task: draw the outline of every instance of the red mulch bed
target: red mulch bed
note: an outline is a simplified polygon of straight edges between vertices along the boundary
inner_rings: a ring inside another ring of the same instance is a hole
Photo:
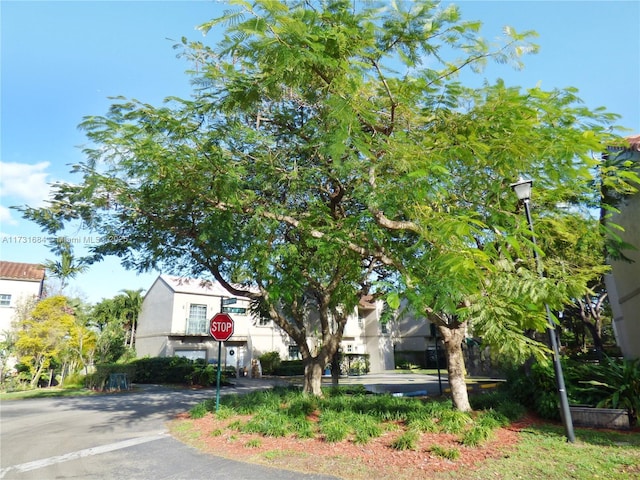
[[[467,447],[461,444],[459,435],[436,433],[422,433],[417,449],[399,451],[389,447],[393,440],[401,434],[403,430],[391,430],[363,445],[359,445],[348,439],[340,442],[328,443],[321,438],[303,439],[292,437],[264,437],[260,435],[241,433],[226,427],[235,420],[245,421],[248,417],[235,417],[230,419],[220,420],[209,414],[202,418],[188,420],[194,427],[186,434],[176,436],[209,453],[239,460],[306,472],[332,475],[349,480],[371,479],[374,474],[376,480],[428,478],[434,472],[453,472],[462,468],[471,468],[487,459],[505,457],[518,443],[518,431],[541,422],[533,416],[528,416],[508,427],[495,430],[491,439],[478,447]],[[433,446],[459,451],[459,457],[452,461],[430,452]],[[182,420],[189,419],[188,415],[183,415]]]

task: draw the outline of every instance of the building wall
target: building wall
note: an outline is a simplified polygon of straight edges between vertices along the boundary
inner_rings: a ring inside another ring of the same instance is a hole
[[[634,262],[630,263],[618,261],[612,262],[612,273],[606,279],[606,284],[610,299],[614,320],[613,324],[617,341],[625,358],[640,358],[640,192],[626,198],[620,206],[620,213],[613,216],[611,221],[623,227],[625,231],[620,233],[621,237],[627,242],[635,246],[638,250],[628,250],[623,253]],[[640,163],[640,152],[627,151],[622,154]]]
[[[138,320],[137,324],[136,339],[136,352],[139,357],[146,357],[167,356],[168,337],[171,332],[173,317],[173,292],[166,284],[159,279],[157,279],[145,295]]]
[[[4,332],[10,331],[16,310],[16,306],[25,301],[32,298],[38,298],[41,291],[41,281],[5,279],[0,279],[0,294],[5,295],[10,295],[9,305],[0,305],[0,337],[4,337]]]
[[[370,368],[370,373],[381,373],[387,370],[393,370],[395,366],[393,352],[393,346],[391,332],[387,327],[383,327],[380,322],[380,316],[383,310],[384,306],[383,302],[378,301],[373,309],[360,311],[358,315],[363,319],[364,329],[363,341],[366,352],[369,354]]]
[[[175,291],[171,284],[159,277],[145,295],[139,319],[136,340],[136,350],[139,357],[150,356],[186,356],[190,358],[202,358],[210,362],[217,362],[218,342],[211,339],[208,330],[209,320],[223,308],[222,299],[231,296],[217,284],[205,289],[198,288],[195,284],[185,286],[184,291]],[[252,360],[267,352],[277,351],[282,359],[290,359],[290,346],[296,345],[287,334],[271,321],[261,321],[249,314],[249,299],[235,297],[237,302],[224,308],[246,308],[248,313],[227,312],[234,320],[234,335],[221,346],[221,363],[249,369]],[[393,349],[390,335],[382,333],[379,324],[379,314],[383,305],[379,301],[373,308],[361,309],[350,316],[346,324],[342,350],[349,353],[369,354],[371,372],[377,372],[393,368]],[[202,332],[188,331],[187,326],[191,304],[206,306],[206,321]],[[318,339],[309,338],[310,347],[315,348]],[[201,290],[205,293],[194,293]]]

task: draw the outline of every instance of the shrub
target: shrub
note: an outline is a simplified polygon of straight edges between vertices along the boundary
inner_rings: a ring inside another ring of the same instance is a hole
[[[318,397],[312,396],[303,396],[292,400],[286,409],[288,414],[292,416],[307,416],[309,415],[318,409],[319,401]]]
[[[287,361],[282,361],[278,366],[274,368],[274,375],[283,376],[296,376],[304,374],[304,366],[302,360],[291,360]]]
[[[502,389],[495,391],[471,396],[470,401],[471,405],[474,410],[494,410],[509,420],[514,421],[520,419],[525,415],[526,411],[525,407],[520,403],[511,397],[507,391]]]
[[[255,413],[253,417],[242,427],[242,432],[255,433],[270,437],[281,437],[286,436],[289,432],[290,424],[287,416],[279,411],[274,411],[268,408],[264,408]]]
[[[602,365],[593,366],[593,379],[581,382],[591,387],[587,390],[599,399],[597,406],[602,407],[622,408],[628,411],[631,424],[636,425],[640,408],[640,359],[630,360],[625,359],[617,360],[606,357]]]
[[[132,364],[100,364],[96,366],[96,371],[85,378],[85,384],[88,388],[98,390],[104,390],[107,386],[111,374],[120,373],[124,373],[130,382],[136,382],[136,366]]]
[[[74,373],[65,377],[63,381],[63,388],[83,388],[86,384],[86,379],[84,374],[78,373]]]
[[[390,445],[390,447],[396,450],[416,450],[417,448],[420,435],[416,430],[409,429],[396,438]]]
[[[468,425],[472,423],[472,420],[469,414],[458,410],[449,410],[441,413],[438,425],[440,431],[447,433],[453,433],[455,434],[460,433],[465,430]]]
[[[355,443],[360,444],[364,444],[368,443],[370,439],[379,437],[382,433],[382,430],[378,421],[375,419],[367,415],[359,414],[361,415],[354,415],[352,422],[355,433]]]
[[[509,425],[510,419],[500,412],[495,410],[487,410],[476,419],[476,424],[488,427],[493,429],[494,428],[505,427]]]
[[[332,443],[344,440],[350,432],[348,425],[345,425],[342,415],[334,411],[329,410],[321,414],[319,424],[320,433],[323,434],[326,441]]]
[[[429,451],[435,455],[450,460],[455,460],[460,457],[460,453],[458,449],[452,448],[450,449],[436,445],[433,445]]]
[[[640,406],[640,359],[632,360],[619,360],[606,357],[602,363],[584,363],[563,359],[562,364],[569,403],[604,407],[623,408],[628,410],[631,422],[637,423],[637,417]],[[508,377],[507,388],[508,394],[519,402],[535,411],[544,418],[558,420],[560,416],[555,375],[551,362],[539,363],[532,366],[528,375],[522,369],[511,371]]]
[[[279,353],[275,351],[265,353],[259,357],[260,362],[263,375],[274,375],[274,373],[281,363],[281,359]]]
[[[492,435],[494,427],[488,425],[476,424],[463,434],[461,441],[462,445],[473,447],[480,445],[489,439]]]
[[[306,438],[313,438],[315,435],[314,426],[310,421],[305,418],[295,418],[291,420],[291,428],[296,437],[301,439]]]
[[[433,416],[426,412],[416,412],[416,413],[409,415],[406,423],[409,428],[422,432],[429,433],[433,433],[438,431],[438,426]]]
[[[508,372],[506,389],[510,397],[525,406],[534,410],[537,414],[546,419],[560,420],[560,413],[558,407],[558,398],[554,370],[551,362],[536,363],[531,366],[530,372],[526,374],[523,368],[513,370]]]
[[[196,405],[190,409],[189,414],[191,418],[196,419],[203,418],[208,412],[208,410],[204,402],[201,402]]]
[[[216,367],[198,362],[192,366],[192,371],[186,375],[186,380],[189,385],[211,386],[217,383],[217,371]]]

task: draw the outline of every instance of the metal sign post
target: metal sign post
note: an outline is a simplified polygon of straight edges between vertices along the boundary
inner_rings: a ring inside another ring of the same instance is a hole
[[[219,409],[221,373],[221,356],[222,342],[228,340],[233,335],[234,329],[234,321],[227,313],[218,313],[211,318],[210,323],[210,335],[216,340],[218,340],[218,357],[217,364],[216,387],[216,413]]]

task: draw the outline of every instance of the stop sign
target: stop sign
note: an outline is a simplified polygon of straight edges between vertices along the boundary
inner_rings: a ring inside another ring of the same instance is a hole
[[[225,341],[229,339],[233,334],[234,330],[234,322],[232,318],[226,313],[218,313],[212,317],[210,321],[210,334],[215,340],[220,341]]]

